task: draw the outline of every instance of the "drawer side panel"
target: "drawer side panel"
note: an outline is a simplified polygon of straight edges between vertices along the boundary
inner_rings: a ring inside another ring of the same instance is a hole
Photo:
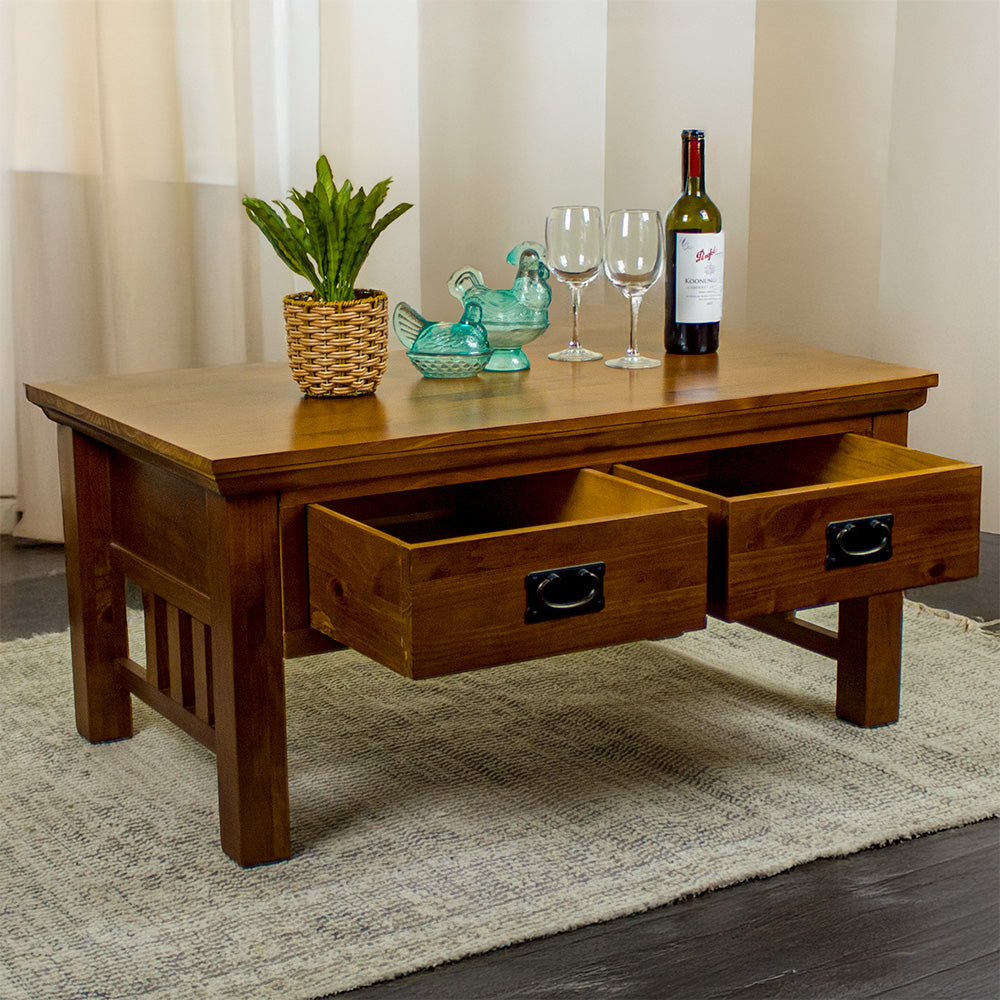
[[[410,593],[405,564],[406,549],[382,535],[355,523],[345,523],[345,519],[325,508],[312,506],[307,509],[310,625],[329,637],[402,672],[408,669]]]

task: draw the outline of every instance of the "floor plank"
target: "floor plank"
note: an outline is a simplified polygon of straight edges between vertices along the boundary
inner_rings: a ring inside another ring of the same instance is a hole
[[[924,1000],[993,1000],[998,996],[997,983],[997,960],[995,954],[976,959],[958,968],[942,973],[936,973],[883,992],[878,996],[895,998],[895,1000],[913,1000],[917,998]]]
[[[1000,908],[995,887],[1000,883],[1000,821],[993,820],[838,859],[819,860],[768,879],[746,883],[646,913],[520,945],[346,994],[364,1000],[432,997],[436,1000],[548,1000],[632,998],[805,998],[872,997],[922,981],[943,992],[953,988],[969,1000],[994,1000],[1000,989]]]

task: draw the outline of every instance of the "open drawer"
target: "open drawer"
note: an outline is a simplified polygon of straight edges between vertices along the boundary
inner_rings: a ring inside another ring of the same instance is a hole
[[[307,511],[310,610],[312,627],[407,676],[417,678],[669,634],[705,626],[707,514],[702,505],[590,469],[584,469],[312,504]]]
[[[616,475],[703,503],[709,510],[709,611],[724,618],[736,620],[977,575],[981,468],[854,434],[845,434],[662,458],[613,467]]]

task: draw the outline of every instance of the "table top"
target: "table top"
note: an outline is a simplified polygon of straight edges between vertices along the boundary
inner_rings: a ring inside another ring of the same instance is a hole
[[[479,448],[530,441],[534,437],[563,438],[701,417],[818,408],[831,401],[855,400],[857,412],[879,412],[878,397],[897,396],[891,409],[911,409],[921,404],[927,388],[937,384],[936,373],[807,347],[726,336],[717,354],[704,356],[663,356],[662,367],[632,372],[608,368],[603,362],[561,363],[548,360],[545,354],[562,346],[567,331],[554,327],[527,348],[532,368],[520,373],[486,373],[464,380],[422,378],[401,351],[392,351],[387,371],[374,396],[319,399],[303,397],[284,363],[253,364],[67,380],[26,386],[27,396],[53,419],[115,446],[125,445],[213,482],[333,463],[440,452],[443,447]],[[623,352],[621,325],[607,324],[588,331],[587,342],[610,357]]]

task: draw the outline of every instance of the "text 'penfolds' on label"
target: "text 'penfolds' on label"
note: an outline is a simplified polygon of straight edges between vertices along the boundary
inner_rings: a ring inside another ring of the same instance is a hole
[[[713,323],[721,321],[723,300],[724,246],[724,232],[702,234],[677,232],[676,237],[676,274],[675,319],[677,323]]]

